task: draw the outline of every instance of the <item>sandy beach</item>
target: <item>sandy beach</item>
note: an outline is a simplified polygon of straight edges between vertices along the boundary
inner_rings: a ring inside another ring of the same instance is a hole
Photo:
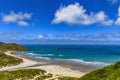
[[[48,72],[46,73],[50,73],[54,75],[54,76],[58,75],[63,76],[76,77],[80,77],[84,75],[85,75],[85,73],[75,70],[69,69],[71,68],[64,67],[57,65],[52,65],[50,64],[46,65],[42,65],[47,63],[35,61],[28,59],[22,57],[14,54],[10,54],[12,53],[12,51],[8,51],[4,53],[7,55],[8,55],[22,59],[23,59],[23,63],[19,64],[20,65],[10,66],[4,67],[0,69],[0,71],[10,70],[23,69],[23,68],[26,69],[42,69],[46,71]],[[38,66],[36,65],[39,64]]]

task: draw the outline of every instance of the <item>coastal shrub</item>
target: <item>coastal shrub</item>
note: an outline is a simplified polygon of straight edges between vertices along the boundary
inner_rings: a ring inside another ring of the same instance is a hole
[[[26,48],[25,50],[24,46],[16,44],[17,43],[8,43],[8,44],[0,42],[0,52],[3,51],[1,52],[5,51],[4,52],[8,50],[15,51],[26,51]]]
[[[35,79],[37,80],[44,80],[46,78],[50,77],[49,74],[44,74],[47,72],[45,70],[37,69],[21,69],[21,70],[7,71],[0,71],[0,80],[13,80],[17,79],[24,80],[34,79],[35,76],[39,76],[40,77]]]
[[[26,49],[21,45],[16,44],[14,43],[10,43],[8,44],[0,42],[0,68],[6,66],[10,66],[19,64],[24,61],[21,59],[16,58],[11,56],[9,56],[5,54],[4,53],[4,52],[9,50],[12,51],[25,51]]]
[[[7,54],[0,53],[0,67],[6,66],[10,66],[20,64],[22,62],[24,61],[21,59],[16,58],[11,56],[5,55]]]
[[[85,79],[90,80],[120,80],[120,62],[115,63],[117,64],[111,65],[110,66],[94,71],[89,73],[81,78],[79,79],[82,80],[87,80]]]
[[[105,67],[101,69],[96,70],[89,73],[80,78],[64,77],[59,77],[58,80],[120,80],[120,61],[115,64],[111,65],[107,67]]]
[[[42,76],[36,78],[35,80],[43,80],[49,78],[53,77],[52,76],[52,75],[53,74],[49,73],[47,74],[46,74]]]
[[[120,68],[120,61],[118,62],[114,65],[114,69],[116,69]]]

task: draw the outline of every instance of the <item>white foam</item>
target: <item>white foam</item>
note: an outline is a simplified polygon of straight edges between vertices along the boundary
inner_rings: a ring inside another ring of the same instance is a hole
[[[61,59],[63,60],[74,61],[82,64],[87,65],[99,66],[100,67],[110,65],[108,63],[95,61],[91,62],[93,61],[87,61],[79,59]],[[59,58],[59,60],[60,60],[60,59]]]
[[[63,57],[63,55],[58,55],[59,57]]]
[[[54,54],[39,54],[42,56],[54,56]]]
[[[37,55],[34,53],[26,53],[29,55]]]
[[[37,59],[41,59],[50,60],[50,58],[46,57],[34,57]]]

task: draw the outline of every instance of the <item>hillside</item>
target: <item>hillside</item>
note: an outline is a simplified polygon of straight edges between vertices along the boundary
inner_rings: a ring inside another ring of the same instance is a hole
[[[21,45],[15,43],[11,43],[5,44],[7,43],[0,42],[0,51],[5,51],[9,50],[14,51],[26,51],[26,49]]]
[[[16,58],[11,56],[9,56],[3,53],[8,50],[13,51],[25,51],[26,49],[21,45],[20,45],[13,43],[5,44],[7,43],[0,42],[0,68],[4,66],[5,67],[6,66],[10,66],[19,64],[24,61],[21,59]]]
[[[11,56],[7,56],[7,55],[0,52],[0,69],[2,67],[15,65],[20,64],[22,62],[24,61],[21,59],[16,58]]]
[[[0,80],[44,80],[53,76],[51,75],[53,74],[48,73],[44,70],[38,69],[19,69],[21,70],[7,71],[1,71],[0,74]],[[48,80],[49,80],[50,79],[48,79]]]
[[[115,63],[117,64],[111,65],[109,66],[95,71],[91,72],[88,74],[82,77],[80,80],[120,80],[120,62]]]
[[[105,67],[101,69],[96,70],[87,74],[84,76],[80,78],[64,77],[60,77],[59,80],[120,80],[120,62],[116,62],[118,63],[111,65],[107,67]]]

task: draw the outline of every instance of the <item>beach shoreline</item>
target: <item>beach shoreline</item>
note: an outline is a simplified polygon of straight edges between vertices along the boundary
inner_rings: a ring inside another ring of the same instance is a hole
[[[9,51],[5,52],[5,54],[11,56],[22,59],[23,61],[24,62],[14,66],[9,66],[1,68],[0,71],[11,70],[26,69],[42,69],[46,71],[48,72],[46,73],[50,73],[54,75],[54,76],[58,75],[62,76],[77,77],[81,77],[87,73],[81,71],[72,69],[67,67],[59,66],[61,65],[52,64],[48,64],[44,62],[40,61],[37,61],[31,60],[21,56],[13,54],[14,51]]]

